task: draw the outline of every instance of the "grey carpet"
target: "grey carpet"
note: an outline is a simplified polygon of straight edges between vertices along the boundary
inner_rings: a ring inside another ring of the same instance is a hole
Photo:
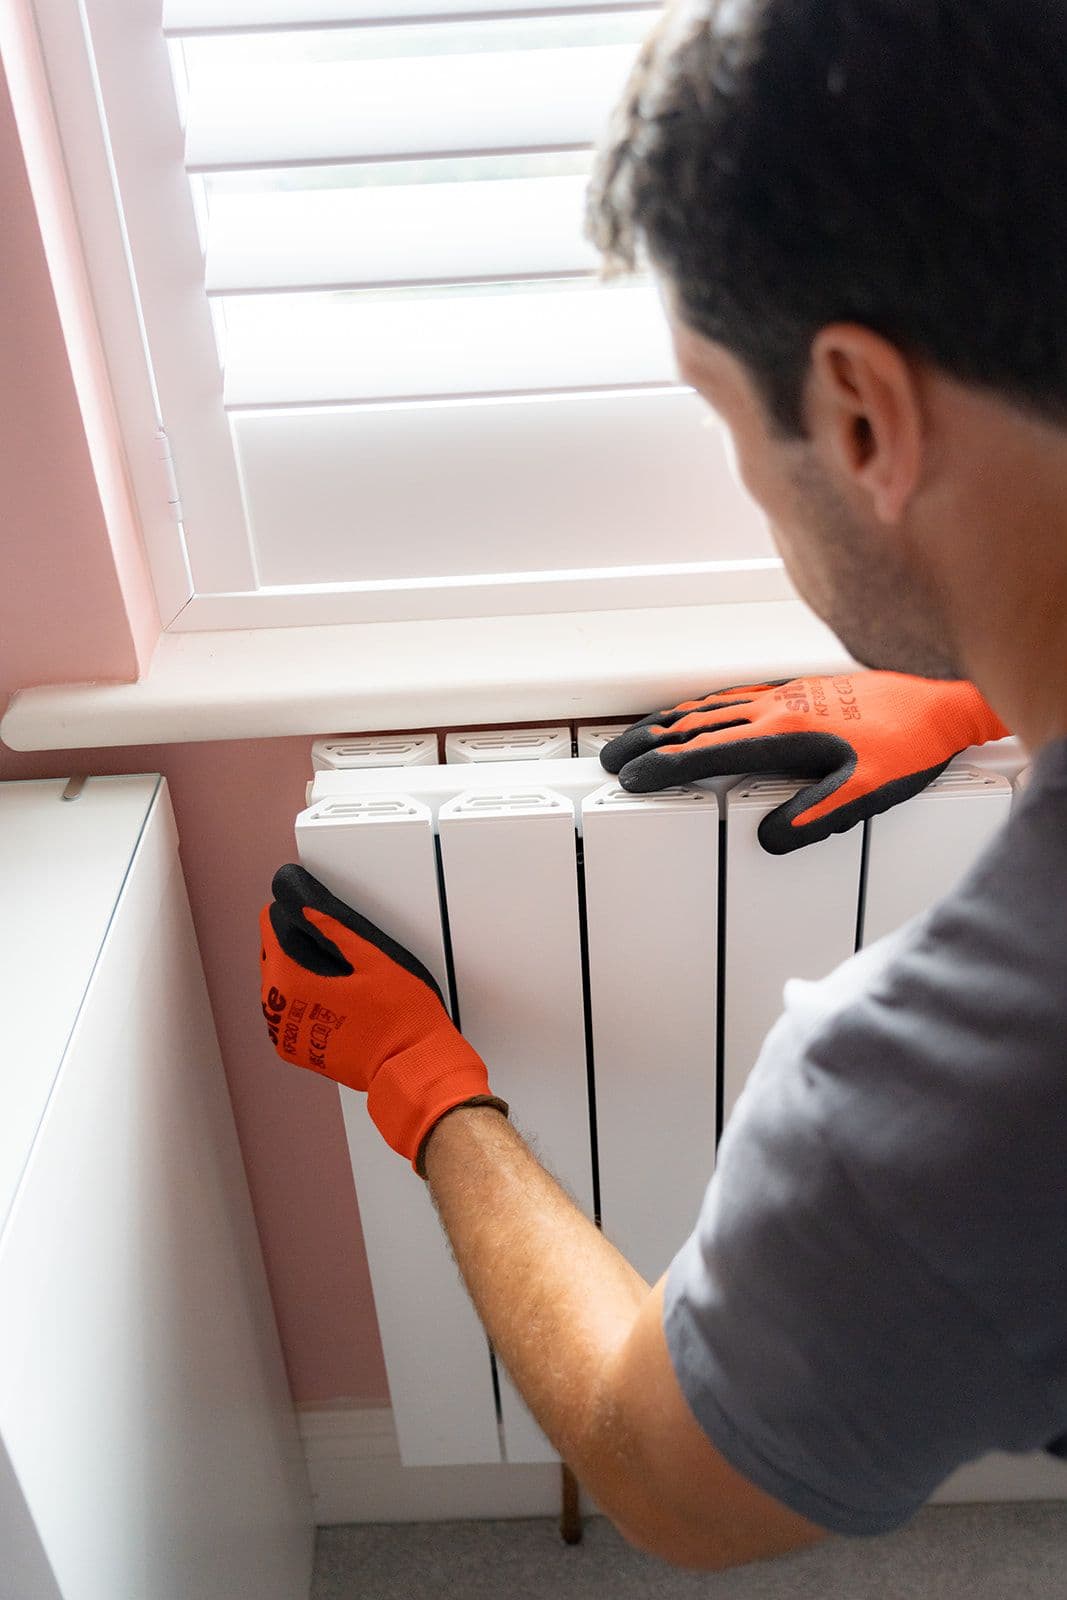
[[[631,1550],[603,1517],[589,1518],[581,1545],[564,1546],[551,1519],[349,1526],[319,1529],[312,1600],[576,1600],[757,1600],[1046,1600],[1067,1598],[1067,1503],[927,1508],[902,1532],[876,1539],[834,1540],[805,1553],[717,1575],[680,1571]]]

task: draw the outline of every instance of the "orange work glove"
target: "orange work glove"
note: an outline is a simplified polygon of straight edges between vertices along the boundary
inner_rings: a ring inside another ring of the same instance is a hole
[[[430,1131],[446,1112],[462,1104],[489,1104],[508,1115],[507,1103],[490,1094],[486,1066],[449,1019],[438,984],[416,957],[337,898],[301,866],[290,864],[279,869],[272,882],[273,902],[260,913],[262,1007],[277,1053],[284,1059],[368,1094],[368,1111],[388,1143],[424,1177],[422,1148]]]
[[[840,832],[915,795],[940,774],[953,756],[970,746],[1005,737],[1008,731],[970,682],[936,681],[880,672],[859,672],[848,675],[799,679],[720,690],[643,719],[603,747],[601,762],[630,792],[648,792],[713,776],[771,772],[815,780],[765,817],[759,827],[759,840],[768,852],[780,855]]]

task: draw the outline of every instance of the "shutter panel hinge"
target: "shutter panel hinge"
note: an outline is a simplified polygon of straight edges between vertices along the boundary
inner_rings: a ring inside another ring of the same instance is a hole
[[[183,513],[169,438],[164,428],[160,425],[156,431],[156,445],[162,473],[162,480],[165,497],[175,524],[180,527],[183,521]]]

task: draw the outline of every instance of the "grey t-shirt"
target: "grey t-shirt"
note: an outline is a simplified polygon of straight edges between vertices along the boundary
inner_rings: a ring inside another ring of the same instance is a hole
[[[666,1285],[665,1332],[677,1378],[695,1416],[722,1456],[772,1496],[826,1529],[859,1535],[888,1531],[904,1522],[956,1466],[990,1450],[1067,1449],[1067,740],[1041,752],[1028,790],[1000,835],[951,897],[815,984],[794,981],[724,1136],[695,1231],[673,1260]]]

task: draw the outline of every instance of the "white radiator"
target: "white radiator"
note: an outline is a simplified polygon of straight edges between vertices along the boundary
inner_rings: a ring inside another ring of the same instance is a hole
[[[295,828],[300,859],[326,885],[413,950],[455,1002],[457,1022],[488,1063],[492,1085],[549,1167],[649,1282],[658,1279],[693,1226],[714,1163],[715,1139],[780,1008],[786,978],[822,975],[869,939],[889,931],[949,889],[1007,816],[1021,762],[1013,741],[962,757],[922,795],[867,825],[784,858],[769,857],[757,843],[757,822],[796,787],[777,778],[730,779],[641,797],[627,794],[602,770],[595,753],[614,729],[586,730],[571,757],[569,729],[451,735],[442,766],[435,735],[319,741],[314,750],[316,775]],[[383,1141],[367,1115],[363,1096],[340,1090],[402,1458],[406,1465],[553,1461],[551,1448],[489,1350],[450,1255],[427,1192]]]

